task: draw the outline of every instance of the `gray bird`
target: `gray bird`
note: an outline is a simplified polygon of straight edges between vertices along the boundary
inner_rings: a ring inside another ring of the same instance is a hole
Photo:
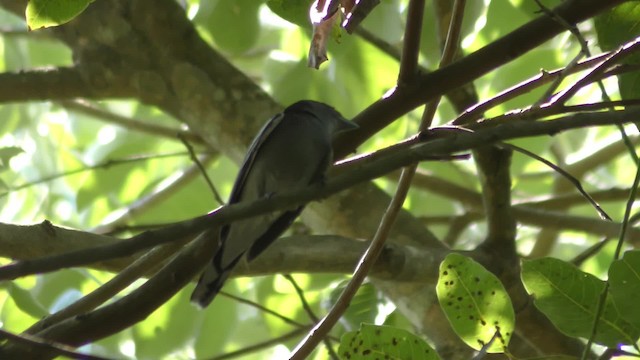
[[[333,163],[332,142],[337,133],[358,127],[344,118],[332,107],[316,101],[304,100],[293,104],[267,122],[253,141],[244,160],[234,184],[228,203],[249,202],[271,196],[278,193],[304,188],[313,183],[322,181],[328,168]],[[191,297],[192,302],[203,308],[211,302],[220,290],[236,264],[246,253],[246,260],[250,261],[260,254],[282,234],[302,211],[304,206],[292,209],[273,212],[234,222],[221,228],[219,246],[210,265],[203,272]]]

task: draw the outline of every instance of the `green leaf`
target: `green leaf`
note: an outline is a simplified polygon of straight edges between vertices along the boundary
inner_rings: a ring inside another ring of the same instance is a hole
[[[595,18],[595,27],[598,38],[598,43],[601,49],[607,51],[615,50],[624,43],[630,41],[640,35],[640,2],[640,1],[627,1],[603,13]]]
[[[5,285],[7,289],[9,294],[13,300],[16,306],[22,311],[36,318],[41,318],[50,314],[38,301],[36,301],[32,292],[25,290],[18,286],[13,283],[9,283]]]
[[[640,295],[640,251],[635,250],[626,252],[622,258],[613,262],[609,270],[609,281],[610,285],[609,290],[613,301],[617,308],[624,309],[625,315],[625,320],[632,324],[636,329],[640,329],[640,307],[637,306]]]
[[[211,34],[219,47],[234,54],[239,54],[247,51],[256,43],[259,37],[261,30],[259,19],[259,9],[262,2],[255,0],[245,0],[241,1],[233,0],[220,0],[211,5],[201,4],[201,10],[197,15],[198,22],[202,23]]]
[[[435,360],[440,359],[434,349],[420,338],[413,334],[405,330],[387,326],[379,326],[368,324],[362,324],[360,330],[346,333],[342,338],[338,352],[341,358],[353,360],[362,359],[390,359],[394,360],[409,359]]]
[[[10,160],[17,155],[24,152],[23,148],[10,146],[11,147],[6,147],[0,148],[0,171],[5,170],[8,166]]]
[[[511,3],[532,18],[538,17],[541,13],[541,8],[536,2],[528,0],[511,0]],[[550,10],[556,6],[558,6],[563,1],[559,0],[540,0],[541,4],[545,7]]]
[[[188,299],[189,293],[186,291],[181,291],[178,295],[169,300],[163,307],[157,310],[143,322],[136,325],[133,330],[133,337],[136,343],[136,355],[138,358],[157,359],[162,358],[166,354],[177,351],[193,341],[193,334],[199,326],[198,320],[202,318],[203,314],[189,303]]]
[[[599,46],[606,51],[615,50],[625,43],[632,40],[640,35],[640,1],[628,1],[600,15],[594,19],[595,28],[597,33]],[[620,94],[623,99],[637,98],[640,94],[640,72],[635,71],[618,75],[618,83]],[[622,62],[626,64],[636,64],[640,63],[640,55],[635,54],[628,57]]]
[[[455,332],[471,347],[478,350],[490,342],[492,338],[497,337],[486,351],[491,353],[502,352],[507,347],[515,325],[515,314],[509,297],[500,280],[474,260],[458,254],[453,253],[448,255],[440,266],[440,274],[436,288],[439,301],[445,313]]]
[[[29,0],[26,9],[25,15],[28,26],[30,30],[34,30],[63,24],[73,19],[85,9],[94,0]]]
[[[309,17],[309,11],[311,4],[311,0],[267,0],[266,4],[272,12],[284,19],[303,28],[311,28]]]
[[[347,330],[351,330],[359,328],[364,323],[373,323],[378,313],[378,306],[379,300],[376,288],[370,284],[363,284],[358,290],[356,294],[350,303],[349,307],[342,317],[341,322]],[[348,283],[348,281],[343,281],[333,289],[330,295],[330,304],[334,304],[341,294]]]
[[[523,262],[522,277],[526,289],[535,299],[535,304],[554,324],[560,331],[570,336],[586,338],[590,336],[599,298],[606,284],[591,274],[583,272],[571,264],[554,258],[544,258],[535,260]],[[638,337],[638,330],[626,321],[626,313],[629,309],[619,309],[626,312],[621,314],[609,296],[599,323],[594,341],[613,348],[621,344],[634,344]]]
[[[40,279],[41,283],[32,292],[37,298],[38,302],[48,309],[49,312],[54,312],[69,304],[64,300],[70,301],[75,300],[68,296],[72,291],[81,292],[83,284],[87,279],[86,272],[80,269],[66,269],[47,274]]]
[[[227,344],[233,339],[239,325],[238,319],[243,309],[246,313],[246,308],[243,308],[244,305],[236,303],[234,300],[220,296],[204,311],[199,311],[195,327],[197,328],[195,333],[193,346],[195,353],[197,359],[211,357],[225,348],[225,344]],[[229,284],[224,291],[231,291]]]

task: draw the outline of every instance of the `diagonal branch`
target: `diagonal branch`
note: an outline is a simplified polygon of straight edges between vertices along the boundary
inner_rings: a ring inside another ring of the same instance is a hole
[[[202,144],[203,140],[200,136],[192,131],[179,128],[166,126],[153,123],[149,120],[141,120],[117,114],[97,106],[87,101],[79,100],[71,101],[70,99],[59,102],[65,109],[84,114],[122,127],[130,131],[136,131],[155,136],[168,138],[174,140],[181,137],[191,142]]]
[[[371,136],[376,133],[397,118],[420,105],[425,103],[473,80],[515,59],[546,41],[566,30],[563,26],[545,16],[541,16],[533,20],[494,42],[440,70],[427,74],[421,75],[418,86],[408,89],[400,88],[385,98],[376,102],[364,110],[353,119],[360,127],[357,131],[346,133],[340,138],[340,142],[335,155],[340,158],[351,152]],[[568,23],[573,24],[586,20],[622,2],[622,0],[603,1],[599,0],[585,0],[579,1],[573,0],[564,2],[552,11],[564,18]]]
[[[640,113],[640,109],[633,109],[598,113],[579,113],[543,122],[515,121],[483,129],[473,132],[457,132],[451,136],[406,146],[368,163],[366,158],[349,165],[350,170],[322,184],[256,201],[248,204],[243,203],[222,207],[207,215],[176,223],[158,230],[148,231],[125,240],[120,241],[117,245],[110,244],[97,248],[79,250],[72,253],[57,255],[39,260],[16,262],[0,268],[0,279],[8,279],[34,273],[52,271],[64,267],[84,265],[110,258],[127,256],[144,249],[197,234],[202,231],[237,220],[276,210],[304,204],[313,200],[324,198],[362,182],[376,178],[400,167],[409,165],[426,158],[430,158],[435,154],[445,154],[458,152],[510,139],[540,135],[552,135],[569,129],[625,123],[635,121]],[[54,236],[56,231],[52,229]]]
[[[209,259],[213,244],[209,244],[208,238],[209,234],[206,232],[188,246],[168,264],[164,267],[151,279],[128,295],[92,312],[65,320],[36,334],[38,337],[75,346],[91,342],[120,331],[144,319],[186,285],[200,270]],[[47,351],[41,352],[35,349],[9,344],[2,349],[6,358],[51,358],[55,355]]]
[[[45,317],[36,322],[26,330],[26,333],[33,334],[64,320],[90,311],[105,303],[136,280],[158,268],[162,262],[179,250],[183,244],[179,243],[168,244],[155,248],[136,260],[130,265],[107,282],[92,292],[86,295],[70,305],[59,311]]]

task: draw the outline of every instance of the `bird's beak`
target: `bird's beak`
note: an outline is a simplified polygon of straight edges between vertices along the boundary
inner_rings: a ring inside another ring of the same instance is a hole
[[[352,122],[345,119],[342,119],[338,122],[335,133],[340,133],[345,132],[359,128],[360,127],[356,124]]]

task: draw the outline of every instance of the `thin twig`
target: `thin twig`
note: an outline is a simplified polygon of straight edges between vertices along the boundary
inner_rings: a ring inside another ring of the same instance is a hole
[[[223,200],[205,169],[202,163],[198,158],[193,148],[187,138],[185,138],[182,134],[178,134],[178,137],[182,142],[187,149],[190,155],[191,160],[194,162],[200,171],[201,174],[204,178],[216,201],[219,205],[224,205],[224,200]]]
[[[94,170],[107,169],[114,166],[122,165],[144,161],[176,157],[187,156],[188,152],[176,152],[171,153],[152,155],[142,155],[119,159],[109,159],[98,164],[84,167],[40,178],[40,179],[12,187],[7,191],[0,194],[0,198],[4,197],[13,192],[25,189],[34,186],[53,181],[62,178]]]
[[[138,199],[130,205],[126,206],[125,211],[116,218],[107,223],[104,223],[91,230],[100,234],[112,234],[123,228],[122,224],[138,217],[143,213],[148,210],[156,208],[160,204],[174,194],[180,189],[183,188],[196,178],[199,173],[199,169],[196,165],[192,165],[184,170],[180,171],[179,176],[171,180],[171,182],[155,189],[148,195]],[[215,153],[206,155],[200,159],[200,163],[205,166],[215,159],[219,154]]]
[[[297,337],[303,334],[310,328],[308,327],[296,329],[290,332],[275,338],[262,342],[249,346],[243,348],[229,353],[209,358],[209,360],[226,360],[244,356],[251,353],[279,344]]]
[[[447,198],[455,200],[466,206],[474,206],[481,203],[482,201],[480,194],[476,191],[472,190],[467,187],[459,185],[453,182],[441,178],[418,169],[412,182],[412,186],[421,190],[427,191]],[[384,176],[386,179],[394,181],[399,178],[400,171],[395,171]]]
[[[575,95],[577,91],[591,82],[596,82],[601,92],[603,99],[607,102],[611,101],[602,80],[605,73],[616,64],[611,63],[612,58],[617,58],[616,62],[625,56],[616,56],[615,52],[614,54],[602,63],[594,68],[591,72],[575,83],[564,92],[551,98],[549,102],[549,107],[564,106],[569,99]],[[539,6],[550,16],[571,32],[580,44],[583,52],[590,57],[590,51],[586,40],[582,35],[578,28],[568,23],[560,16],[554,12],[549,11],[536,0]],[[557,238],[557,232],[543,230],[539,235],[532,253],[539,256],[547,253],[550,246]],[[638,159],[635,151],[623,126],[617,126],[623,141],[629,153],[638,165]],[[562,184],[556,183],[555,192],[561,191],[563,187]],[[612,106],[609,110],[613,110]]]
[[[451,18],[444,47],[442,53],[439,66],[441,68],[446,66],[453,62],[457,51],[459,47],[464,11],[466,4],[466,0],[456,0],[453,5]]]
[[[623,245],[625,242],[626,234],[633,205],[637,195],[638,187],[640,183],[640,166],[636,163],[636,172],[627,203],[626,205],[617,245],[615,251],[613,259],[614,261],[619,259],[621,254]],[[585,360],[590,352],[596,335],[598,324],[604,310],[608,293],[610,282],[606,281],[598,302],[598,305],[592,326],[592,330],[584,349],[581,360]]]
[[[556,104],[564,104],[579,91],[583,87],[594,82],[606,71],[616,64],[620,63],[625,58],[640,50],[640,38],[638,38],[626,44],[616,51],[610,54],[607,59],[594,68],[583,77],[573,84],[572,86],[555,96],[552,101],[552,107]]]
[[[353,1],[354,5],[348,15],[348,19],[344,21],[342,25],[345,30],[350,34],[361,27],[359,25],[368,15],[380,2],[380,0],[361,0],[359,1]]]
[[[439,66],[443,67],[452,62],[455,58],[456,53],[459,47],[460,35],[466,0],[456,0],[453,5],[446,38],[443,48]],[[442,97],[438,97],[426,104],[419,127],[419,132],[426,132],[431,126]],[[413,184],[417,169],[417,163],[409,167],[403,168],[400,178]]]
[[[243,304],[253,307],[266,314],[276,317],[286,323],[293,326],[301,328],[309,328],[309,325],[301,323],[293,319],[287,317],[258,303],[254,302],[232,294],[224,291],[220,291],[220,294],[223,296],[236,301]]]
[[[537,102],[532,105],[532,108],[537,108],[547,101],[559,86],[564,79],[579,62],[582,57],[589,56],[590,52],[586,41],[579,32],[576,26],[571,25],[560,16],[558,14],[544,6],[539,0],[534,0],[542,12],[566,28],[578,39],[581,49],[579,52],[569,63],[540,98]]]
[[[573,112],[579,112],[612,109],[616,107],[621,107],[636,106],[640,105],[640,99],[623,99],[621,100],[610,100],[593,103],[570,105],[566,105],[562,107],[564,111]]]
[[[304,290],[300,287],[291,274],[281,274],[285,279],[290,282],[294,289],[307,315],[314,323],[319,321],[319,318],[315,315],[304,294]]]
[[[593,198],[592,196],[587,193],[578,179],[560,167],[546,159],[521,147],[512,144],[501,142],[499,146],[508,148],[514,150],[532,158],[548,166],[561,175],[567,180],[571,182],[578,191],[595,209],[601,218],[607,220],[612,221],[612,219]]]
[[[521,82],[511,87],[484,101],[479,103],[468,109],[451,122],[452,125],[457,125],[466,124],[478,119],[482,118],[485,112],[501,104],[531,91],[536,88],[548,83],[561,76],[565,68],[548,71],[542,71],[537,75]],[[579,63],[571,69],[571,74],[588,68],[605,60],[611,53],[603,53]]]
[[[130,131],[133,130],[148,134],[155,136],[161,136],[170,139],[175,139],[176,133],[194,143],[203,144],[202,138],[193,132],[188,130],[184,130],[155,124],[149,121],[142,121],[116,114],[98,107],[85,100],[65,100],[59,102],[62,106],[68,110],[76,111],[123,127]]]
[[[532,199],[519,202],[516,206],[520,206],[532,208],[547,209],[563,209],[580,204],[585,200],[582,194],[569,193],[565,193],[554,196],[547,196],[537,199]],[[611,188],[597,191],[592,191],[590,194],[593,199],[599,202],[624,200],[628,199],[629,189],[621,188]]]
[[[626,100],[608,101],[599,103],[587,104],[567,105],[569,106],[561,105],[545,106],[536,109],[532,108],[520,109],[480,121],[477,126],[484,126],[484,124],[493,123],[500,123],[509,122],[517,119],[519,120],[532,121],[556,114],[568,112],[591,112],[599,110],[614,110],[615,107],[629,107],[638,106],[640,103],[637,99]]]
[[[304,290],[300,287],[292,275],[288,274],[283,274],[283,277],[290,282],[298,296],[303,308],[311,320],[315,323],[319,322],[319,318],[314,313],[304,294]],[[335,360],[339,359],[338,355],[333,348],[331,341],[326,337],[322,340],[324,342],[330,357]]]
[[[586,41],[579,30],[576,26],[572,26],[565,21],[561,17],[554,13],[554,15],[564,26],[568,28],[580,44],[583,52],[588,56],[590,56],[590,51]],[[631,157],[632,157],[636,165],[640,165],[640,161],[633,147],[625,130],[622,126],[618,125],[618,129]],[[605,102],[610,102],[611,100],[601,79],[603,75],[597,74],[594,79],[598,79],[596,81]],[[544,8],[540,2],[536,0],[540,7]],[[606,72],[609,69],[605,69],[602,73]],[[626,43],[623,48],[628,45]],[[619,57],[617,61],[621,61]],[[568,100],[568,96],[565,100]],[[636,127],[640,128],[636,124]]]
[[[588,259],[596,254],[601,251],[604,247],[612,238],[606,237],[591,246],[583,251],[579,254],[570,260],[569,262],[577,267],[579,267]]]
[[[401,50],[397,47],[392,45],[381,38],[376,34],[368,30],[363,27],[358,27],[354,33],[370,43],[381,51],[389,56],[394,59],[400,60],[402,55]]]
[[[621,223],[596,218],[592,218],[576,215],[568,214],[567,211],[553,211],[543,210],[518,206],[514,206],[512,209],[515,217],[519,223],[546,229],[554,229],[568,231],[577,231],[604,237],[617,237],[620,231]],[[640,231],[632,228],[628,231],[632,231],[633,235],[629,234],[626,240],[637,246],[640,238]]]
[[[637,168],[636,173],[627,202],[621,228],[620,230],[620,234],[614,255],[614,260],[618,260],[620,257],[626,234],[629,226],[629,222],[633,206],[634,203],[637,197],[638,189],[640,182],[640,166],[636,165]]]
[[[473,212],[468,212],[460,216],[455,217],[449,224],[448,230],[442,241],[448,246],[452,248],[455,246],[458,239],[463,232],[468,229],[468,225],[483,218],[481,213]]]

